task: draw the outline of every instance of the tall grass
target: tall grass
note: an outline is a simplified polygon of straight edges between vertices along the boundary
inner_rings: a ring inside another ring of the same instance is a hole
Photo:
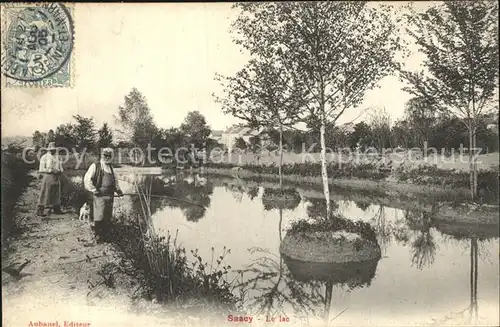
[[[172,302],[185,304],[189,302],[196,302],[198,306],[213,311],[230,308],[235,309],[238,300],[232,293],[234,286],[234,281],[229,281],[227,277],[230,266],[221,264],[225,257],[230,251],[224,248],[221,255],[215,255],[215,251],[212,247],[212,260],[210,264],[204,261],[198,254],[197,250],[191,252],[195,260],[189,265],[185,249],[177,244],[177,233],[173,239],[169,232],[166,237],[158,234],[153,224],[151,210],[151,200],[152,182],[144,186],[134,178],[134,188],[139,198],[141,210],[136,217],[140,232],[140,242],[148,263],[142,267],[147,277],[147,283],[150,290],[159,302]]]
[[[179,281],[182,280],[186,264],[185,251],[181,248],[177,246],[177,234],[172,243],[170,233],[166,239],[158,235],[152,222],[151,205],[151,195],[152,183],[149,184],[149,188],[143,189],[139,183],[135,180],[134,187],[139,197],[141,208],[141,212],[137,217],[145,252],[149,266],[149,270],[154,281],[157,300],[162,301],[173,298],[178,294]]]
[[[2,214],[1,218],[2,222],[2,245],[7,237],[15,230],[17,226],[14,220],[14,211],[17,200],[31,180],[32,178],[28,173],[32,167],[24,162],[20,157],[13,154],[2,151],[1,158],[1,166],[2,170],[1,177],[1,196]]]

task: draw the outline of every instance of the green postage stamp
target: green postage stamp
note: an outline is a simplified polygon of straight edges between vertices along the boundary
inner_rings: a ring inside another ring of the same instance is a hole
[[[6,87],[72,87],[72,54],[74,39],[73,16],[73,8],[61,3],[11,3],[2,6],[2,54],[1,58],[2,78],[2,85]]]

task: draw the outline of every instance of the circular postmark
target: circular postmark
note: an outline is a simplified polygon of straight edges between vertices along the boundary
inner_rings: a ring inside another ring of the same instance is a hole
[[[71,54],[73,46],[73,24],[70,13],[64,5],[59,3],[34,3],[18,8],[8,24],[7,30],[4,41],[4,49],[2,57],[2,68],[3,74],[10,78],[22,81],[38,81],[50,76],[60,70],[68,60]]]

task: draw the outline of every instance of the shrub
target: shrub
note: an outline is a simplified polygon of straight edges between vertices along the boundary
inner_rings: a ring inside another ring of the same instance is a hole
[[[377,243],[376,233],[368,223],[360,221],[352,221],[343,217],[331,215],[333,216],[329,219],[322,219],[312,223],[305,220],[300,220],[293,223],[288,231],[293,234],[307,232],[342,231],[344,231],[357,234],[369,241]]]
[[[24,162],[21,158],[13,154],[2,152],[1,159],[1,165],[2,169],[1,178],[1,191],[2,213],[2,242],[15,229],[14,212],[15,205],[18,199],[31,179],[31,177],[27,174],[32,167]]]

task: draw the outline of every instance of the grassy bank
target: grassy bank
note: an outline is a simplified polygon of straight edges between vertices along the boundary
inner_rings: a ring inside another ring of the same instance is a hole
[[[140,202],[144,212],[136,213],[117,214],[113,219],[109,241],[125,260],[130,261],[137,273],[136,279],[140,279],[141,287],[135,291],[137,297],[153,301],[163,305],[165,309],[174,313],[180,317],[184,315],[202,315],[205,319],[210,315],[214,316],[215,321],[220,321],[220,314],[237,312],[237,304],[239,300],[232,293],[233,283],[227,277],[230,267],[223,264],[225,255],[231,251],[225,249],[219,254],[212,248],[212,257],[209,263],[199,256],[196,249],[189,251],[177,244],[176,237],[156,235],[149,213],[149,203],[141,197]],[[73,181],[67,178],[63,194],[68,204],[77,208],[88,196],[79,182],[74,177]],[[190,252],[194,260],[187,259]]]
[[[337,164],[329,164],[327,168],[330,183],[332,187],[349,188],[359,191],[368,191],[383,194],[397,192],[404,196],[419,196],[436,198],[440,200],[462,202],[467,201],[469,194],[469,176],[468,172],[457,170],[446,170],[431,166],[420,166],[409,169],[401,166],[389,173],[380,172],[377,165],[369,163],[357,165],[348,163],[339,168]],[[268,165],[246,164],[240,165],[225,163],[210,163],[206,165],[208,173],[224,175],[232,175],[236,174],[242,178],[257,178],[274,181],[278,179],[279,168],[274,165]],[[306,163],[286,164],[282,166],[283,179],[290,183],[322,186],[320,163]],[[498,167],[487,170],[480,170],[478,176],[478,186],[479,202],[490,203],[498,203]]]
[[[1,176],[1,182],[2,228],[2,244],[5,244],[8,237],[18,229],[15,222],[14,217],[16,209],[16,203],[19,197],[23,192],[33,177],[29,175],[29,171],[32,167],[24,162],[21,158],[13,154],[2,152],[1,159],[1,167],[2,171]]]

